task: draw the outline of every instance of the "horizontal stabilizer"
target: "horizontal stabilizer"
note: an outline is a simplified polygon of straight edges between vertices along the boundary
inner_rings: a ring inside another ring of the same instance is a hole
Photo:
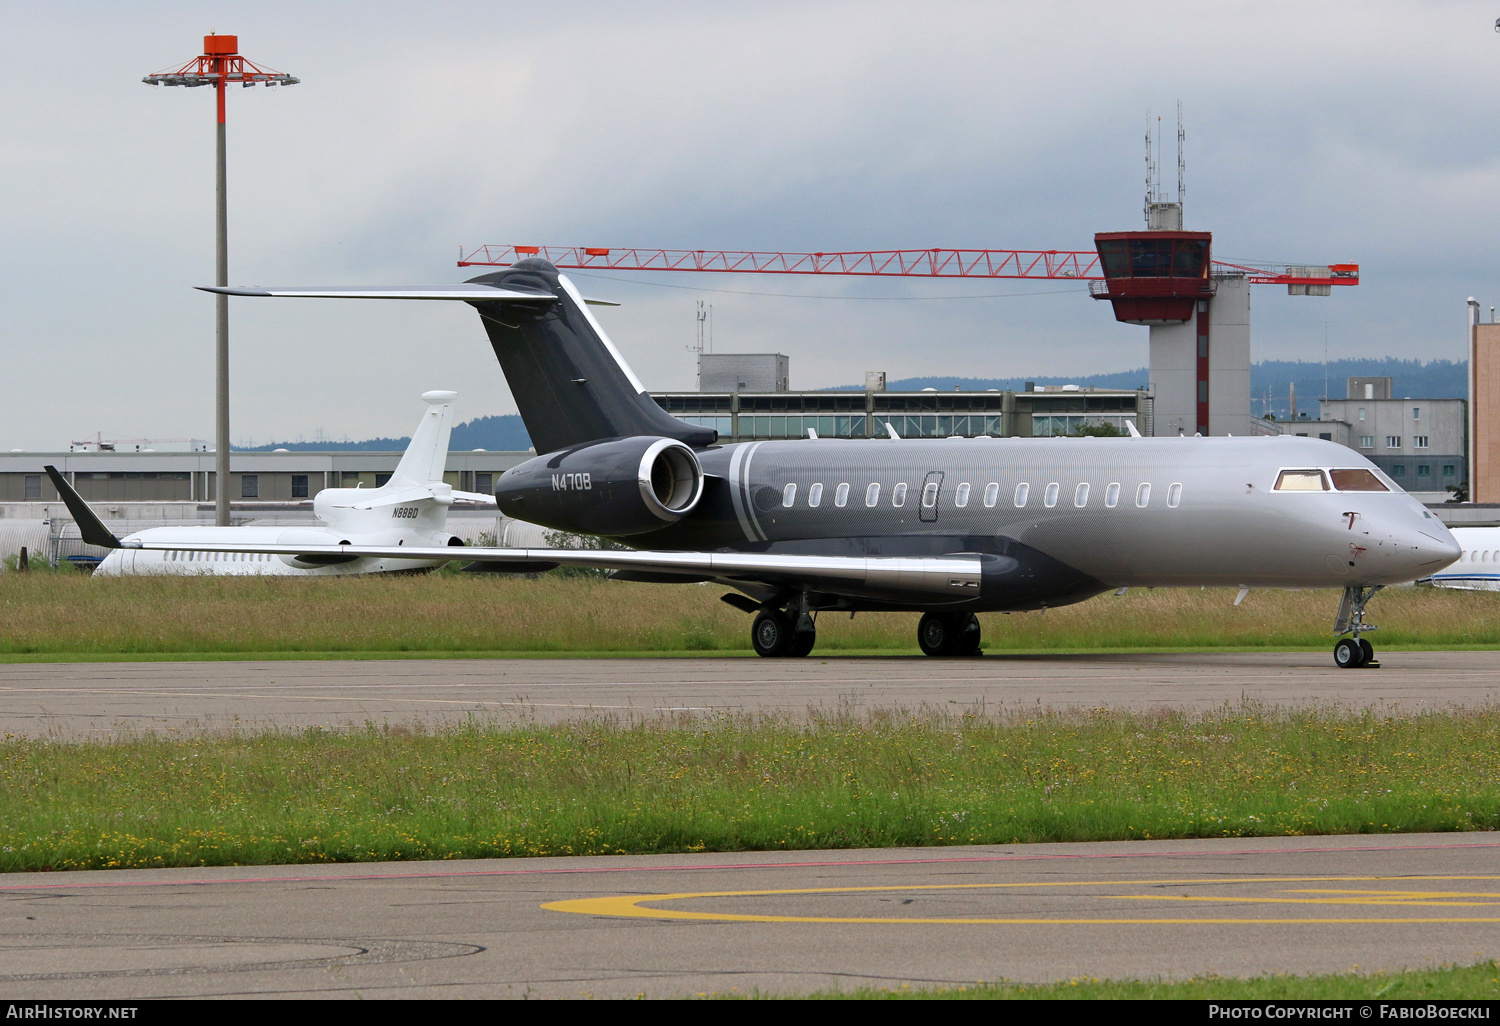
[[[480,283],[453,283],[433,285],[389,286],[271,287],[265,286],[233,287],[218,287],[198,286],[200,290],[234,296],[266,297],[379,299],[440,300],[555,303],[558,299],[552,292],[525,287],[498,288]]]
[[[79,527],[82,539],[87,544],[113,549],[122,547],[122,543],[103,523],[54,466],[48,464],[44,468]]]

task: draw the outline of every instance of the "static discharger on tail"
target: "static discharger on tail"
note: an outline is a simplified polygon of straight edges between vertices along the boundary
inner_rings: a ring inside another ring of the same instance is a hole
[[[456,491],[443,480],[457,392],[431,391],[422,395],[425,409],[408,446],[389,481],[380,487],[322,489],[313,499],[313,510],[324,526],[316,528],[258,527],[171,527],[147,529],[117,541],[102,524],[96,523],[84,540],[112,548],[94,573],[105,576],[136,574],[288,575],[336,575],[427,570],[441,565],[446,559],[361,556],[329,551],[270,551],[243,548],[247,545],[334,547],[352,544],[402,549],[460,546],[463,542],[446,531],[447,512],[454,500],[490,503],[491,496]],[[51,467],[47,469],[65,500],[73,493],[61,476]],[[68,503],[80,525],[88,529],[82,513],[70,499]]]
[[[977,654],[981,642],[976,612],[1044,609],[1131,587],[1338,588],[1343,591],[1336,662],[1354,668],[1372,661],[1364,606],[1381,587],[1433,575],[1458,557],[1458,546],[1445,526],[1359,454],[1335,443],[1307,438],[823,439],[718,444],[715,432],[671,417],[658,406],[624,362],[572,283],[545,260],[531,258],[457,286],[209,289],[234,295],[458,300],[476,307],[539,455],[501,475],[495,497],[504,514],[551,528],[618,539],[632,548],[600,550],[469,548],[461,556],[436,548],[399,550],[384,544],[218,546],[220,551],[260,552],[293,557],[470,559],[521,572],[559,564],[606,568],[619,579],[660,582],[714,581],[732,589],[723,600],[753,615],[752,644],[762,656],[805,656],[813,647],[820,612],[921,612],[917,641],[930,656]],[[138,541],[136,549],[173,550],[170,544]]]

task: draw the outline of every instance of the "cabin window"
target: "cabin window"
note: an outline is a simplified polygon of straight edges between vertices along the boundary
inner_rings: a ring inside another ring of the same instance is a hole
[[[1084,508],[1087,504],[1089,493],[1089,483],[1081,483],[1076,487],[1074,500],[1076,508]]]
[[[1022,508],[1026,506],[1029,495],[1029,483],[1024,482],[1017,484],[1013,500],[1014,505],[1018,508]]]
[[[834,501],[836,507],[843,508],[847,503],[850,487],[848,483],[840,483],[836,488]]]
[[[984,495],[984,505],[988,508],[994,508],[998,499],[999,487],[998,483],[991,483],[987,484]]]
[[[1275,490],[1288,491],[1328,491],[1328,484],[1321,470],[1286,470],[1281,472],[1274,487]]]
[[[1167,505],[1171,508],[1175,508],[1179,506],[1182,494],[1182,487],[1181,483],[1174,483],[1169,486]]]
[[[1048,484],[1044,494],[1044,505],[1050,509],[1055,506],[1060,492],[1060,485],[1055,482]]]
[[[1149,483],[1143,483],[1139,485],[1136,494],[1135,503],[1138,508],[1147,508],[1150,499],[1151,487]]]
[[[797,488],[796,483],[789,483],[784,486],[782,497],[782,507],[789,508],[794,504]]]
[[[967,506],[969,499],[971,487],[969,483],[963,482],[957,488],[955,494],[955,507],[962,508]]]
[[[880,483],[874,482],[867,487],[865,499],[867,507],[875,507],[879,500],[880,490]]]
[[[893,507],[902,507],[905,501],[907,492],[907,484],[901,481],[894,486],[892,495]]]
[[[1108,485],[1106,490],[1105,503],[1106,507],[1113,508],[1117,506],[1121,490],[1121,485],[1117,482],[1113,482]]]
[[[1332,469],[1330,473],[1334,489],[1341,491],[1366,491],[1385,492],[1389,489],[1368,469]]]
[[[824,486],[820,483],[815,483],[810,486],[808,494],[808,506],[814,508],[820,505]]]
[[[939,487],[934,481],[923,485],[922,500],[922,504],[924,508],[932,509],[936,506]]]

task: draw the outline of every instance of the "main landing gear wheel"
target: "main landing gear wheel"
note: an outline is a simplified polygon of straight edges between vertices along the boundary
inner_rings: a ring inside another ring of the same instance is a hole
[[[775,609],[766,609],[758,613],[752,624],[752,644],[757,654],[764,657],[783,657],[792,654],[795,638],[792,620],[785,614]]]
[[[1358,640],[1364,654],[1363,664],[1368,665],[1374,662],[1375,655],[1373,645],[1366,639],[1362,638]]]
[[[1341,668],[1350,669],[1362,667],[1368,660],[1364,647],[1370,643],[1354,638],[1343,638],[1338,641],[1334,648],[1334,657],[1336,665]],[[1369,651],[1373,656],[1373,646]]]
[[[975,614],[925,613],[918,624],[918,642],[923,652],[930,657],[979,655],[981,637],[980,625]]]
[[[816,641],[815,630],[796,630],[792,618],[779,610],[767,609],[757,614],[752,626],[752,644],[757,654],[764,657],[805,657],[812,651]]]

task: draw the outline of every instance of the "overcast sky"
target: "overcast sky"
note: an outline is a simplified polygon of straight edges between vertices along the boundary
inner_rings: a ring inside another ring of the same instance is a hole
[[[1464,298],[1500,304],[1495,241],[1500,235],[1500,4],[1471,2],[961,3],[648,3],[2,3],[0,90],[0,448],[59,449],[72,439],[212,437],[213,298],[191,287],[213,281],[213,97],[210,89],[148,89],[139,78],[195,56],[206,32],[237,33],[246,56],[303,79],[293,89],[234,89],[229,96],[230,283],[363,284],[455,281],[483,271],[455,267],[459,248],[491,243],[829,251],[916,247],[1091,249],[1093,232],[1140,227],[1147,109],[1163,114],[1172,186],[1174,103],[1185,104],[1188,228],[1212,231],[1218,259],[1361,263],[1362,284],[1319,300],[1259,286],[1252,301],[1256,360],[1340,357],[1464,358]],[[1115,324],[1108,308],[1065,282],[634,275],[576,279],[585,293],[623,302],[598,316],[650,389],[693,388],[694,303],[712,302],[718,350],[787,353],[795,388],[859,382],[863,371],[984,376],[1083,374],[1145,365],[1147,329]],[[515,409],[475,313],[461,304],[232,300],[233,437],[238,442],[408,434],[427,388],[459,389],[461,419]]]

